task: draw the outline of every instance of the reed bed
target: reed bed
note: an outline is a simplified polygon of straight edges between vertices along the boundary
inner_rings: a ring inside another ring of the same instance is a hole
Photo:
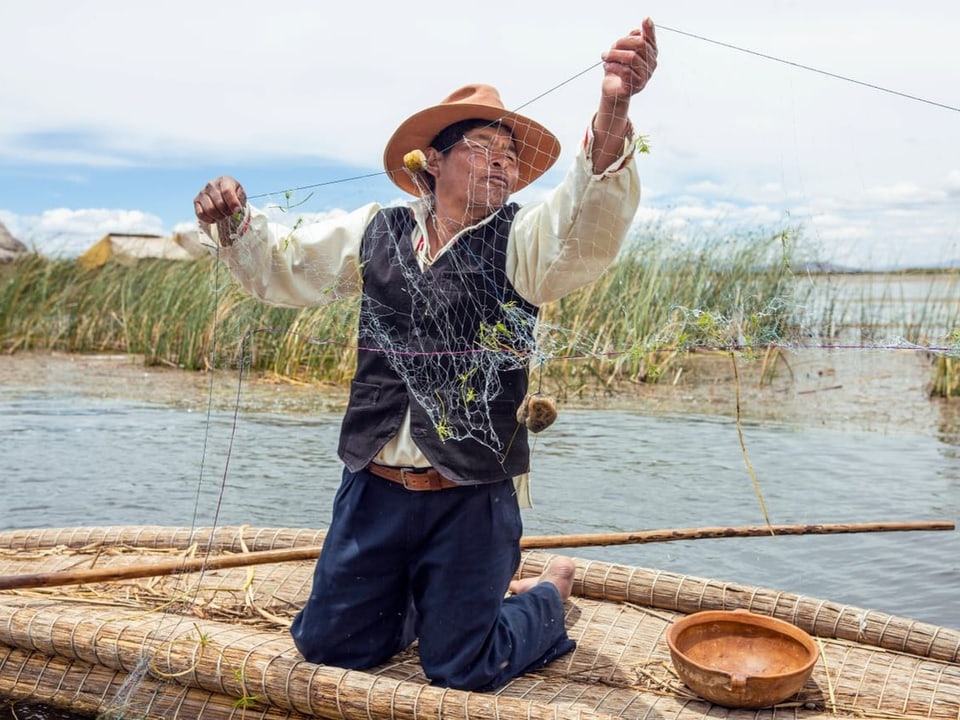
[[[32,255],[0,270],[0,350],[8,353],[29,349],[74,352],[118,352],[142,354],[148,364],[167,364],[189,369],[242,364],[250,369],[301,380],[343,383],[351,377],[356,351],[357,300],[349,297],[326,307],[298,310],[266,306],[242,292],[212,260],[189,262],[142,260],[132,267],[114,263],[86,271],[70,260],[48,260]],[[768,237],[745,237],[726,240],[723,248],[696,247],[680,250],[649,235],[635,238],[614,268],[597,283],[544,310],[543,321],[550,328],[552,357],[545,370],[563,384],[593,378],[604,383],[625,377],[653,382],[672,357],[692,347],[762,344],[785,336],[791,273],[783,233]],[[726,258],[721,265],[713,261],[721,254]]]
[[[932,361],[934,368],[933,376],[930,386],[930,395],[946,399],[960,396],[960,321],[957,325],[958,329],[951,334],[948,340],[949,344],[954,348],[954,352],[949,354],[945,353],[932,354]]]
[[[43,702],[55,708],[105,720],[168,720],[172,718],[189,718],[197,720],[308,720],[309,716],[276,708],[257,707],[257,703],[239,703],[236,698],[185,686],[176,686],[169,682],[146,675],[135,676],[97,664],[0,645],[0,696],[12,702],[34,703]],[[11,718],[21,717],[15,713]]]
[[[822,637],[837,638],[960,664],[960,631],[871,611],[783,592],[661,571],[591,560],[579,560],[574,595],[688,613],[703,610],[726,610],[740,608],[786,620]],[[105,526],[12,530],[0,532],[0,575],[83,568],[152,557],[161,560],[172,554],[239,553],[321,545],[326,533],[322,530],[303,528],[252,528],[245,526],[198,527],[140,526]],[[297,608],[309,591],[312,561],[293,563],[273,563],[255,568],[256,584],[264,593],[263,606],[280,615],[284,606]],[[233,567],[202,578],[204,589],[216,595],[242,585],[246,569]],[[539,576],[552,555],[537,551],[525,551],[518,573],[521,577]],[[184,579],[166,578],[171,594],[184,591]]]
[[[956,356],[940,355],[935,355],[933,360],[934,370],[930,393],[933,396],[944,398],[953,398],[960,395],[960,360]]]
[[[352,373],[356,318],[356,301],[346,300],[324,308],[299,310],[268,306],[245,294],[211,259],[191,262],[147,259],[130,266],[112,262],[100,268],[84,269],[73,260],[48,260],[34,255],[0,269],[0,351],[45,350],[80,353],[120,352],[141,355],[149,365],[161,364],[191,370],[219,367],[240,367],[295,378],[343,383]]]
[[[582,350],[573,344],[557,349],[558,360],[550,364],[549,375],[570,391],[597,382],[609,385],[620,381],[655,382],[665,376],[674,362],[690,352],[723,349],[752,355],[775,343],[788,343],[798,328],[791,324],[791,309],[798,303],[792,268],[795,258],[795,234],[786,231],[770,234],[738,234],[681,246],[650,229],[634,238],[614,265],[599,281],[544,309],[543,322],[577,338],[591,338],[588,352],[593,361],[584,363]]]
[[[895,324],[870,310],[897,302],[897,297],[844,297],[827,282],[810,282],[811,276],[794,268],[803,267],[795,231],[745,232],[681,243],[657,228],[647,228],[631,238],[615,265],[597,282],[541,310],[544,362],[534,368],[540,388],[561,398],[604,390],[621,383],[656,382],[673,377],[680,363],[693,352],[725,352],[748,358],[763,357],[765,369],[774,372],[770,349],[813,342],[877,343],[892,336],[911,343],[932,345],[960,322],[958,303],[931,296]],[[299,381],[345,385],[351,378],[356,358],[357,298],[346,298],[322,308],[292,309],[267,306],[239,289],[222,266],[209,259],[196,261],[142,260],[131,267],[114,262],[86,271],[73,260],[51,260],[34,255],[0,268],[0,351],[43,350],[83,353],[121,352],[142,355],[147,364],[161,364],[193,370],[237,367]],[[931,393],[948,398],[960,393],[960,377],[953,358],[936,353]]]

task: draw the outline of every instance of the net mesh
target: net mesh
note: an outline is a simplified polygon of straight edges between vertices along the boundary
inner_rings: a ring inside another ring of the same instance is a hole
[[[636,204],[634,168],[618,168],[611,176],[597,179],[584,152],[550,196],[523,207],[509,201],[511,187],[535,180],[552,158],[540,132],[531,146],[522,126],[519,131],[495,124],[481,124],[428,151],[431,163],[441,163],[441,174],[457,176],[455,192],[434,193],[433,168],[421,148],[412,148],[403,166],[389,171],[398,185],[419,196],[408,211],[406,201],[391,201],[353,213],[321,217],[304,214],[306,201],[285,195],[256,198],[272,222],[254,223],[246,235],[233,231],[237,247],[229,249],[231,268],[257,268],[243,273],[268,301],[310,307],[353,302],[361,285],[365,290],[357,314],[354,352],[380,355],[430,421],[442,442],[471,440],[490,450],[502,460],[509,454],[519,424],[497,421],[496,403],[504,401],[504,383],[517,384],[516,375],[539,373],[556,356],[596,356],[597,339],[538,316],[541,305],[557,300],[595,281],[615,258]],[[633,146],[621,141],[625,148],[618,165],[630,164]],[[524,419],[527,406],[512,397],[514,415]],[[275,256],[265,260],[259,241],[277,247]],[[329,341],[307,328],[309,342]],[[538,374],[533,381],[535,395],[542,385]],[[544,423],[529,422],[535,430]]]

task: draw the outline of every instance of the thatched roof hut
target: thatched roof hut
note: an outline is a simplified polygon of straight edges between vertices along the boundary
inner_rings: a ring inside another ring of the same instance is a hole
[[[29,253],[28,248],[21,242],[11,235],[5,226],[0,221],[0,263],[5,263],[10,262]]]
[[[134,265],[139,259],[154,258],[189,260],[195,256],[174,238],[159,235],[143,234],[112,233],[105,236],[79,256],[78,263],[83,267],[89,269],[99,267],[111,260],[126,265]]]

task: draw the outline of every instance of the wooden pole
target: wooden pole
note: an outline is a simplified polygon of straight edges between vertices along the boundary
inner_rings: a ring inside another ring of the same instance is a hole
[[[653,530],[633,532],[551,536],[530,536],[521,538],[521,547],[528,549],[541,549],[638,544],[683,540],[790,535],[815,535],[878,532],[955,530],[953,522],[925,522],[818,524],[766,525],[727,527],[710,527],[679,529]]]
[[[319,546],[298,547],[228,555],[219,555],[197,558],[184,558],[125,566],[73,571],[61,571],[9,576],[0,576],[0,590],[46,587],[113,581],[178,574],[262,564],[317,559],[320,550]]]
[[[634,544],[700,539],[789,535],[811,535],[880,532],[919,531],[942,531],[955,529],[953,522],[937,521],[827,524],[767,525],[728,527],[711,527],[639,531],[635,532],[521,537],[520,544],[522,549],[546,549]],[[186,573],[263,564],[317,559],[320,551],[319,545],[228,555],[220,555],[201,558],[186,558],[110,568],[0,576],[0,591],[7,590],[84,584]]]

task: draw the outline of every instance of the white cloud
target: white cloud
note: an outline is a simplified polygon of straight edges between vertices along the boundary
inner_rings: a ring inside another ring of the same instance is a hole
[[[130,167],[135,164],[129,157],[115,153],[104,153],[93,150],[70,148],[62,148],[58,149],[32,146],[25,145],[15,138],[11,138],[8,145],[0,137],[0,148],[4,152],[3,163],[10,164],[59,165],[87,167]]]
[[[945,198],[942,190],[926,187],[921,187],[912,182],[900,182],[892,185],[872,187],[864,191],[864,200],[871,205],[912,206],[934,202],[940,202]]]
[[[137,210],[97,209],[70,210],[59,208],[46,211],[38,216],[19,216],[0,210],[0,218],[13,235],[30,247],[45,255],[65,257],[74,257],[85,251],[94,242],[109,233],[125,233],[168,234],[159,217]]]
[[[641,158],[645,213],[658,212],[672,223],[776,222],[781,218],[804,223],[813,236],[830,231],[833,242],[857,242],[844,253],[877,259],[881,247],[902,247],[921,230],[928,243],[914,252],[933,259],[960,233],[960,153],[956,112],[711,43],[703,37],[957,107],[959,51],[953,36],[960,21],[960,4],[935,0],[910,9],[893,2],[742,2],[734,14],[724,3],[653,0],[641,7],[615,0],[601,13],[585,12],[580,0],[536,0],[468,6],[425,0],[416,7],[385,0],[327,5],[295,0],[267,8],[254,0],[202,3],[173,0],[156,6],[110,0],[79,4],[38,0],[8,4],[0,30],[0,66],[7,68],[0,112],[0,164],[23,162],[87,167],[147,164],[255,162],[272,165],[324,158],[377,169],[385,139],[401,119],[465,82],[488,81],[498,86],[507,104],[545,122],[566,146],[558,167],[565,167],[597,103],[600,53],[649,13],[659,24],[660,66],[650,86],[634,101],[631,114],[638,131],[649,136],[652,154]],[[34,238],[47,231],[41,214],[3,205]],[[517,197],[528,202],[545,192],[537,185]],[[891,213],[897,206],[918,213],[908,218]],[[25,29],[43,27],[43,43]],[[184,216],[151,223],[174,225]]]
[[[947,194],[951,196],[960,195],[960,169],[956,169],[949,172],[944,182],[944,187]]]

